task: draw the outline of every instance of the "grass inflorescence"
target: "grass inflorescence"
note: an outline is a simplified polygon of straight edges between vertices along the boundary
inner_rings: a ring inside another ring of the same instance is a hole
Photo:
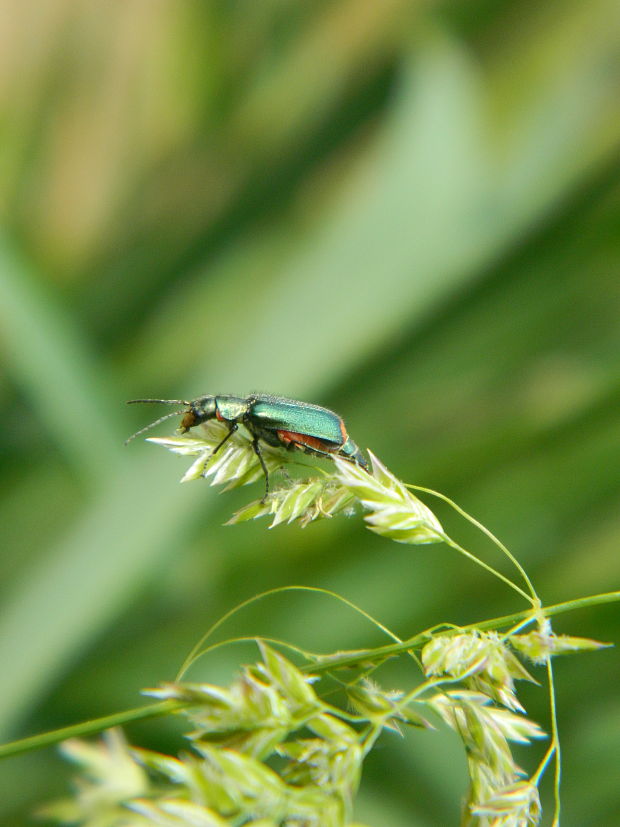
[[[189,824],[201,827],[355,827],[354,801],[366,758],[379,739],[401,734],[405,728],[433,728],[440,718],[463,743],[470,779],[462,817],[463,825],[503,827],[537,824],[542,816],[538,785],[547,767],[555,761],[555,824],[559,824],[560,755],[551,658],[560,654],[599,648],[604,645],[585,638],[554,635],[550,620],[526,572],[510,552],[481,525],[455,506],[460,514],[483,530],[515,567],[518,583],[497,571],[447,535],[432,510],[371,453],[369,470],[336,456],[332,473],[305,465],[306,476],[291,477],[284,467],[296,459],[290,452],[267,448],[262,456],[268,470],[278,481],[263,498],[250,502],[231,517],[229,524],[267,516],[271,526],[296,522],[303,527],[314,521],[362,510],[367,528],[384,538],[410,545],[447,544],[518,593],[527,605],[506,630],[505,618],[462,627],[451,624],[413,634],[406,642],[377,622],[393,641],[389,647],[326,653],[305,652],[288,642],[255,638],[261,657],[243,668],[228,687],[177,680],[146,692],[157,699],[157,715],[168,703],[170,713],[185,716],[189,748],[178,757],[130,747],[119,730],[108,730],[98,744],[74,738],[63,742],[63,754],[80,766],[80,780],[73,796],[46,806],[44,815],[60,823],[102,827],[183,827]],[[250,440],[236,432],[214,456],[226,427],[212,421],[199,433],[150,440],[193,460],[182,482],[205,478],[228,489],[257,481],[264,473]],[[546,681],[550,702],[549,733],[529,717],[517,693],[518,681],[539,682]],[[412,658],[420,673],[413,687],[383,687],[375,674],[388,657]],[[536,770],[528,775],[516,762],[512,745],[530,745],[541,740],[546,744]],[[204,637],[185,663],[182,672],[212,650]]]

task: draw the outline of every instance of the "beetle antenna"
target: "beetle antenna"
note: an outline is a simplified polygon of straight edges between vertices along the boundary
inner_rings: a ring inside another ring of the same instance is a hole
[[[192,403],[186,400],[172,399],[154,399],[148,398],[146,399],[138,399],[128,400],[126,404],[147,403],[153,403],[176,404],[182,404],[188,406]]]
[[[126,445],[135,438],[140,435],[158,425],[164,421],[175,416],[186,413],[186,409],[182,409],[170,413],[161,417],[142,428],[129,437],[124,443]],[[171,401],[173,400],[132,400],[132,402]],[[176,400],[180,402],[184,400]]]

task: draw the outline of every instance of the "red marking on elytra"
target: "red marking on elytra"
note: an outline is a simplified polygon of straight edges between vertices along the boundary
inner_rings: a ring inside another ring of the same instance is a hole
[[[283,430],[277,430],[278,437],[286,445],[294,444],[301,445],[323,452],[332,452],[338,449],[337,447],[318,438],[294,432]]]
[[[221,414],[219,410],[219,409],[216,408],[216,417],[218,421],[224,421],[224,417]]]

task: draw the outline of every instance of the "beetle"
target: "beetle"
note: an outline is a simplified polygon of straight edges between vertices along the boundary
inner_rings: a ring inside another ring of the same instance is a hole
[[[349,437],[343,420],[338,414],[324,407],[283,397],[260,393],[255,393],[245,397],[230,395],[205,395],[192,400],[148,399],[129,400],[128,404],[148,404],[155,403],[184,405],[184,408],[163,416],[133,434],[127,442],[171,417],[183,414],[179,429],[184,434],[197,425],[215,419],[228,425],[228,432],[211,453],[216,454],[242,423],[251,435],[253,448],[260,462],[266,481],[265,498],[269,491],[269,476],[260,448],[261,441],[272,447],[281,447],[323,457],[341,457],[368,470],[368,462],[355,442]]]

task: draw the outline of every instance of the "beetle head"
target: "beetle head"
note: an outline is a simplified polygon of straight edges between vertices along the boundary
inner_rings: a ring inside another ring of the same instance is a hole
[[[196,399],[188,403],[189,406],[180,424],[180,428],[185,432],[196,425],[200,424],[217,417],[216,397],[212,395],[208,395]]]

